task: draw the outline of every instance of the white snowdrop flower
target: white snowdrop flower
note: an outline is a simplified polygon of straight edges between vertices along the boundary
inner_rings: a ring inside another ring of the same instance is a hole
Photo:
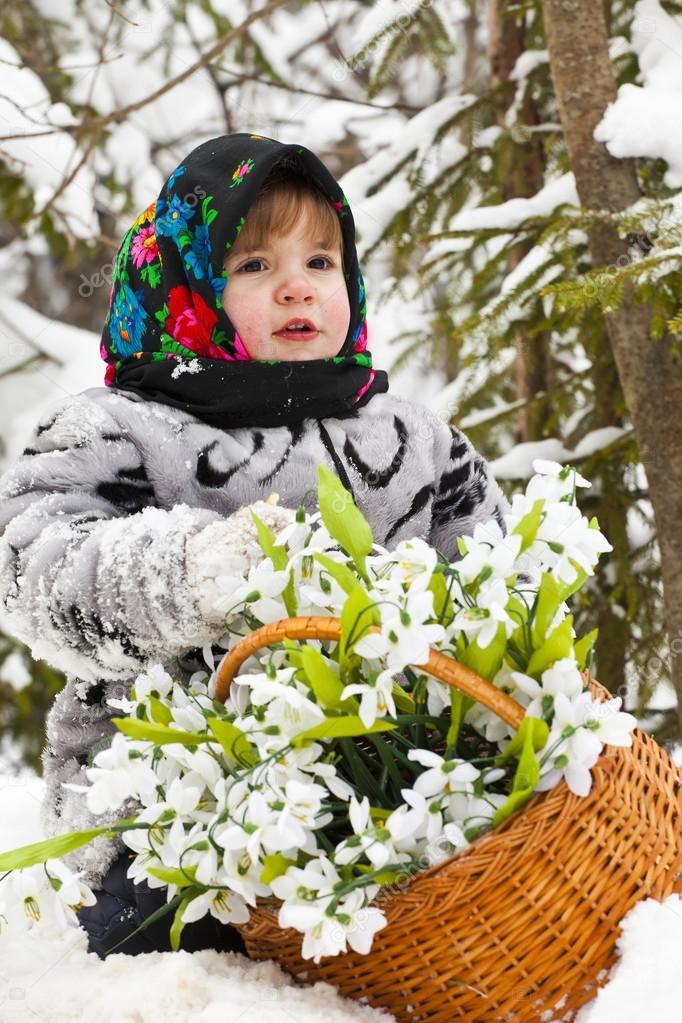
[[[592,731],[604,744],[627,747],[632,746],[632,732],[637,726],[637,720],[635,716],[629,713],[621,711],[622,700],[619,696],[606,701],[594,700],[590,698],[590,707],[585,711],[584,727]]]
[[[542,673],[542,689],[546,692],[555,695],[562,693],[570,699],[577,697],[583,692],[584,683],[576,661],[569,656],[556,661]]]
[[[588,574],[592,574],[600,553],[609,551],[613,548],[599,530],[590,528],[588,521],[576,506],[566,503],[556,503],[546,507],[534,541],[527,550],[526,554],[536,560],[544,572],[550,569],[558,579],[569,584],[573,583],[577,577],[577,571],[572,562],[574,562]]]
[[[242,803],[237,814],[233,814],[233,822],[215,831],[214,836],[216,843],[229,850],[245,850],[253,862],[260,856],[261,846],[268,853],[280,852],[291,844],[287,842],[287,836],[283,836],[276,827],[277,815],[265,794],[257,789],[248,792],[247,797]]]
[[[470,844],[467,840],[463,831],[459,824],[452,821],[444,825],[444,834],[447,839],[455,850],[464,849]]]
[[[582,727],[586,716],[591,710],[591,698],[589,693],[583,693],[571,702],[562,692],[554,697],[554,715],[548,738],[543,751],[539,753],[541,760],[544,750],[554,749],[551,759],[541,767],[541,776],[535,787],[536,791],[545,791],[555,786],[563,775],[568,786],[576,795],[585,796],[589,794],[592,782],[590,769],[596,762],[602,750],[602,742],[592,730]],[[563,735],[563,741],[558,743]]]
[[[195,897],[185,908],[182,914],[183,923],[191,923],[200,919],[208,912],[222,924],[236,924],[248,922],[250,915],[245,902],[241,895],[222,889],[211,889]]]
[[[420,538],[415,537],[400,542],[394,550],[388,553],[371,556],[368,560],[368,566],[375,578],[374,585],[377,590],[406,588],[415,593],[426,588],[429,583],[438,559],[436,550]]]
[[[356,951],[366,954],[371,947],[374,935],[386,922],[382,912],[366,905],[376,894],[377,886],[370,886],[363,891],[355,890],[340,898],[335,913],[331,910],[334,888],[341,880],[336,868],[325,855],[321,854],[304,868],[289,867],[285,874],[273,880],[271,886],[276,897],[282,900],[279,916],[279,925],[284,928],[292,927],[304,934],[302,956],[319,962],[323,956],[337,955],[346,951],[348,944]]]
[[[315,569],[310,582],[299,584],[299,614],[324,612],[328,614],[338,616],[341,612],[348,595],[333,578],[319,565],[320,571]]]
[[[200,778],[212,794],[222,776],[222,769],[215,755],[210,754],[207,744],[193,751],[179,743],[167,744],[163,747],[165,754],[164,759],[170,762],[178,771],[178,765],[185,769],[187,773],[192,773],[197,779],[193,784],[197,784]],[[155,769],[159,773],[163,770],[158,765]],[[169,770],[169,780],[172,781],[172,770]],[[163,780],[162,774],[159,780]]]
[[[476,606],[464,608],[458,612],[448,630],[454,632],[459,630],[475,635],[480,648],[486,648],[495,638],[499,625],[503,623],[508,636],[514,630],[515,624],[505,610],[510,598],[503,580],[495,579],[490,584],[483,587],[476,599]]]
[[[428,675],[426,686],[427,690],[427,707],[428,713],[434,716],[440,716],[445,709],[451,707],[451,687]]]
[[[203,786],[200,779],[187,775],[173,779],[166,791],[166,800],[156,806],[162,808],[161,813],[171,809],[178,817],[185,817],[196,809],[203,792]],[[199,784],[192,783],[199,780]]]
[[[454,821],[465,829],[483,827],[488,827],[491,823],[496,809],[506,801],[506,795],[495,793],[488,793],[484,796],[477,796],[467,792],[460,791],[449,794],[444,808],[446,820]]]
[[[133,797],[143,800],[154,793],[158,782],[156,774],[142,757],[129,755],[151,749],[151,743],[135,742],[128,739],[118,731],[113,737],[110,747],[96,754],[92,767],[86,769],[85,773],[90,784],[86,798],[88,807],[92,813],[98,814],[110,809],[118,809],[127,798]]]
[[[276,535],[276,542],[278,545],[285,546],[290,554],[294,554],[304,547],[306,540],[313,530],[313,523],[307,515],[306,520],[302,522],[294,521],[282,528]]]
[[[479,704],[474,704],[465,714],[464,721],[472,726],[489,742],[499,742],[514,735],[513,727],[504,722],[500,717]]]
[[[416,840],[423,838],[428,842],[434,841],[436,837],[442,834],[443,826],[443,814],[441,808],[441,797],[428,801],[422,793],[414,789],[401,789],[401,795],[415,815],[410,819],[410,826],[415,825],[407,838],[400,840],[396,838],[396,848],[401,849],[413,849]]]
[[[526,716],[542,718],[546,716],[544,701],[547,696],[554,697],[560,693],[564,695],[570,700],[574,700],[583,692],[584,684],[576,661],[570,656],[556,661],[542,673],[541,683],[522,672],[509,672],[509,676],[516,688],[515,696],[519,692],[530,698],[530,702],[526,701]]]
[[[285,873],[273,879],[270,886],[276,897],[283,900],[300,898],[299,893],[305,889],[311,896],[332,894],[335,886],[342,880],[335,866],[326,854],[321,854],[301,868],[293,866],[288,867]]]
[[[233,679],[232,686],[247,687],[251,689],[250,700],[256,705],[260,705],[277,696],[282,695],[283,687],[292,681],[296,672],[296,667],[288,667],[277,669],[273,678],[266,672],[240,674]]]
[[[396,709],[392,693],[393,689],[395,670],[387,669],[378,674],[374,682],[355,683],[344,687],[341,695],[343,699],[355,695],[361,695],[359,715],[363,723],[368,729],[374,723],[377,717],[395,716]]]
[[[57,898],[68,908],[76,910],[84,906],[90,906],[96,904],[97,899],[90,887],[80,880],[81,874],[73,872],[61,860],[48,860],[45,864],[45,870],[50,876],[49,881],[51,889],[55,892]]]
[[[318,818],[322,809],[322,802],[328,795],[326,788],[313,782],[301,782],[291,778],[285,785],[285,796],[286,802],[278,821],[280,827],[286,828],[286,817],[293,817],[303,828],[312,829],[319,826]]]
[[[446,630],[439,624],[427,624],[427,619],[433,617],[433,593],[429,591],[420,591],[415,593],[409,592],[402,597],[399,606],[394,605],[382,606],[380,631],[375,633],[370,632],[356,643],[354,649],[361,657],[386,659],[387,667],[399,670],[410,664],[422,664],[428,659],[430,646],[443,638]]]
[[[281,687],[283,691],[281,696],[270,698],[267,704],[265,720],[261,721],[254,716],[236,719],[235,724],[247,734],[250,740],[258,746],[262,758],[288,745],[291,739],[326,720],[324,712],[320,706],[314,703],[293,687]]]
[[[529,482],[525,493],[533,500],[543,497],[550,501],[558,501],[563,497],[573,495],[574,487],[589,488],[592,484],[585,479],[571,466],[564,467],[560,463],[551,460],[535,459],[532,464],[535,475]]]
[[[410,749],[408,753],[408,758],[430,769],[418,776],[414,784],[414,790],[423,795],[426,799],[448,795],[456,791],[473,792],[473,784],[480,776],[479,770],[467,761],[458,759],[446,760],[431,750],[417,749]]]
[[[521,535],[515,534],[504,535],[500,526],[496,519],[484,524],[480,523],[475,526],[473,537],[462,537],[468,551],[455,565],[462,581],[465,585],[474,581],[486,570],[489,578],[503,580],[519,570],[516,564],[522,541]]]
[[[13,872],[4,879],[0,894],[1,899],[0,911],[8,927],[14,929],[31,930],[35,925],[49,918],[50,908],[43,876],[43,878],[34,867]]]
[[[215,577],[215,585],[224,594],[216,599],[213,606],[217,612],[225,614],[241,607],[248,598],[247,605],[250,611],[264,623],[268,623],[286,615],[283,603],[275,598],[280,596],[288,583],[289,571],[276,571],[271,558],[265,558],[249,568],[247,580],[232,575]]]
[[[292,750],[285,755],[286,765],[286,774],[280,779],[279,784],[284,785],[287,779],[294,776],[294,769],[300,772],[300,780],[306,779],[308,774],[322,781],[328,790],[340,800],[347,801],[354,795],[354,788],[343,779],[339,777],[334,764],[321,762],[319,758],[325,754],[325,748],[316,742],[307,746]],[[274,770],[279,771],[283,768],[278,759]]]
[[[171,711],[173,724],[170,727],[176,726],[184,730],[191,732],[204,732],[208,731],[208,725],[205,717],[195,705],[188,705],[184,707],[172,707]]]
[[[259,897],[268,896],[272,894],[270,886],[263,884],[260,879],[263,871],[263,864],[260,858],[252,858],[244,848],[235,850],[225,850],[222,857],[222,865],[228,886],[235,893],[241,895],[248,905],[255,906]]]
[[[174,681],[161,664],[154,664],[136,677],[134,684],[135,699],[139,702],[144,702],[153,693],[163,700],[172,692]]]
[[[362,857],[366,857],[376,869],[382,867],[392,858],[391,830],[386,826],[375,825],[371,818],[369,800],[366,796],[360,801],[353,797],[349,804],[349,818],[354,834],[338,844],[334,852],[334,862],[339,865],[354,863]],[[399,817],[394,823],[399,824]]]

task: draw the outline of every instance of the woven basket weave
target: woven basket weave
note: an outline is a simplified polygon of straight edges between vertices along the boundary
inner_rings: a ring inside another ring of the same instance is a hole
[[[240,930],[252,959],[273,959],[300,981],[333,983],[346,996],[392,1012],[400,1022],[465,1023],[568,1023],[604,982],[615,959],[620,920],[638,900],[682,892],[682,776],[665,751],[641,730],[635,730],[632,748],[607,746],[592,771],[593,783],[589,797],[576,797],[563,782],[550,792],[534,796],[523,809],[462,852],[400,884],[382,889],[373,904],[382,907],[389,923],[376,934],[369,955],[351,952],[315,963],[301,958],[301,934],[278,928],[276,900],[262,900]],[[318,616],[285,619],[263,627],[240,642],[220,663],[216,684],[216,696],[223,701],[242,662],[259,648],[284,639],[339,639],[339,619]],[[517,727],[525,712],[513,699],[447,656],[434,651],[422,669],[467,693]],[[611,695],[593,680],[592,695],[603,700]]]

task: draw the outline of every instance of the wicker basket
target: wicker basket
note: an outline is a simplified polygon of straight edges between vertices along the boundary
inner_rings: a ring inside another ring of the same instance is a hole
[[[352,952],[315,963],[301,958],[301,934],[277,926],[278,903],[264,899],[240,928],[250,958],[275,960],[294,977],[309,983],[324,981],[336,986],[346,996],[392,1012],[400,1022],[545,1023],[571,1020],[604,982],[615,959],[620,920],[638,900],[682,892],[682,776],[665,751],[641,730],[635,730],[631,748],[607,746],[592,771],[594,784],[588,797],[575,797],[563,782],[548,793],[534,795],[525,808],[454,857],[421,872],[403,885],[381,890],[375,901],[385,912],[389,924],[375,935],[370,955]],[[256,650],[284,639],[339,639],[338,618],[289,618],[261,628],[240,642],[222,661],[217,675],[217,696],[224,700],[241,664]],[[450,658],[433,650],[427,663],[418,667],[467,693],[517,727],[525,711],[513,699]],[[603,700],[611,694],[592,680],[592,695]]]

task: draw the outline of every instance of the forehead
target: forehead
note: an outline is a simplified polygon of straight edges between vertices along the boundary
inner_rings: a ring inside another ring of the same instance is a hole
[[[341,245],[324,236],[310,224],[298,225],[289,232],[271,232],[258,237],[239,237],[232,248],[227,254],[226,258],[241,256],[246,252],[259,251],[280,251],[293,248],[331,250],[341,250]]]

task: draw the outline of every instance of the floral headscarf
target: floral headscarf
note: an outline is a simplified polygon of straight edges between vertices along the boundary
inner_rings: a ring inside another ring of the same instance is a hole
[[[241,133],[215,138],[195,148],[167,179],[157,200],[137,218],[124,237],[116,258],[109,310],[102,337],[101,354],[107,365],[105,384],[187,410],[206,422],[224,427],[290,424],[307,417],[347,416],[389,386],[386,372],[374,370],[367,342],[365,290],[355,248],[355,228],[350,207],[338,183],[314,153],[298,145],[286,145],[264,136]],[[343,238],[345,275],[351,312],[348,334],[337,356],[322,359],[290,362],[252,360],[220,301],[227,279],[223,259],[242,229],[249,209],[272,168],[288,153],[296,153],[314,183],[338,213]]]

